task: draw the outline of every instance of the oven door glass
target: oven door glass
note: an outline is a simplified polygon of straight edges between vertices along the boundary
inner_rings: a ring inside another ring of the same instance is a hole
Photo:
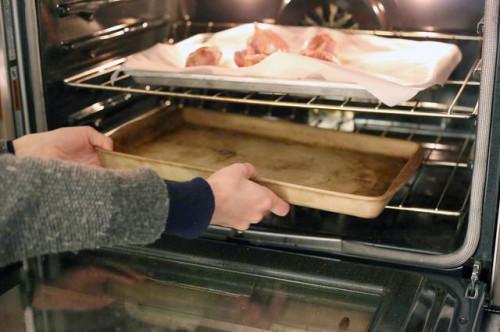
[[[479,285],[477,297],[473,300],[464,299],[467,282],[442,277],[431,279],[416,273],[398,272],[394,270],[342,262],[335,260],[207,241],[188,242],[164,238],[161,248],[126,248],[87,253],[59,255],[36,260],[31,263],[33,279],[26,289],[31,289],[31,304],[35,331],[298,331],[407,331],[438,330],[469,331],[478,321],[478,314],[482,302],[483,286]]]

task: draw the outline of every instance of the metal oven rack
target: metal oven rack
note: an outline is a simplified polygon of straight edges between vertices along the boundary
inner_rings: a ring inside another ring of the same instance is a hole
[[[69,86],[127,93],[144,94],[172,98],[243,104],[259,106],[290,107],[313,110],[338,111],[430,117],[468,119],[476,117],[478,110],[478,104],[477,99],[480,83],[477,78],[481,68],[481,62],[479,54],[476,59],[467,64],[459,78],[448,80],[441,89],[430,89],[429,95],[421,94],[409,102],[402,103],[393,107],[389,107],[378,101],[358,100],[354,98],[325,99],[321,96],[301,97],[286,94],[252,93],[194,89],[185,88],[169,89],[162,87],[139,85],[127,74],[119,71],[126,59],[119,59],[67,78],[64,82]],[[482,40],[482,36],[473,36],[426,32],[410,32],[363,30],[348,30],[342,30],[348,33],[368,34],[387,37],[401,37],[422,40],[436,40],[472,43],[479,49]],[[167,41],[171,43],[195,33],[215,31],[234,26],[230,23],[194,23],[188,21],[169,25],[169,37]],[[436,102],[436,92],[445,91],[449,92],[443,101]],[[471,95],[476,97],[471,99]]]
[[[471,189],[472,165],[472,157],[475,142],[473,135],[447,131],[433,126],[428,127],[416,125],[412,126],[378,121],[367,120],[358,122],[356,132],[409,140],[421,143],[425,150],[425,158],[422,166],[413,178],[393,199],[385,209],[430,214],[451,217],[458,217],[464,214],[467,210]]]
[[[459,103],[466,90],[476,90],[475,95],[479,88],[479,82],[471,79],[479,70],[481,62],[477,61],[471,66],[463,80],[449,80],[444,87],[456,91],[449,103],[442,103],[417,99],[402,103],[394,107],[389,107],[380,102],[357,100],[353,98],[336,99],[325,99],[320,96],[315,96],[307,98],[283,94],[233,92],[217,90],[180,88],[170,89],[135,84],[129,74],[118,72],[126,59],[119,59],[93,70],[82,73],[65,79],[65,83],[69,86],[135,94],[142,94],[180,99],[185,99],[242,104],[258,106],[289,107],[312,110],[337,111],[345,111],[361,113],[384,114],[430,117],[467,119],[475,118],[478,112],[478,103],[476,99],[474,105],[464,105]]]
[[[276,113],[287,110],[306,111],[348,112],[372,114],[451,119],[473,119],[478,115],[479,76],[481,65],[480,55],[461,70],[462,74],[458,79],[450,79],[443,88],[433,89],[418,96],[413,100],[390,108],[379,101],[359,100],[352,98],[344,98],[336,100],[322,98],[321,96],[303,97],[285,94],[255,93],[202,89],[178,88],[168,88],[137,84],[131,76],[119,71],[125,59],[119,59],[65,79],[67,85],[77,88],[101,90],[121,93],[125,95],[139,94],[164,97],[181,105],[185,103],[198,104],[203,107],[209,104],[217,105],[218,109],[262,107]],[[457,132],[451,132],[443,127],[403,123],[385,120],[355,119],[357,132],[394,137],[420,142],[426,149],[425,161],[417,174],[394,198],[387,206],[388,210],[406,211],[448,217],[460,217],[466,213],[471,189],[472,161],[471,157],[474,147],[474,135]],[[436,33],[345,30],[350,33],[361,33],[392,37],[452,41],[480,44],[483,38],[479,36],[467,36]],[[183,22],[182,25],[173,24],[170,28],[170,42],[186,37],[193,33],[219,30],[233,25],[220,26],[210,22],[202,24]],[[446,101],[436,101],[435,93],[447,91]]]

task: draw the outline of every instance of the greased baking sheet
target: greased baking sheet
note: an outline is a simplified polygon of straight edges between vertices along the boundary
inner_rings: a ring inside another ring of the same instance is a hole
[[[206,177],[221,168],[237,162],[251,162],[258,170],[256,181],[269,188],[292,204],[367,218],[373,218],[379,215],[393,195],[410,179],[421,163],[423,152],[418,144],[406,141],[315,128],[300,124],[190,108],[165,111],[155,111],[119,128],[111,135],[115,143],[115,152],[100,151],[104,166],[111,168],[125,168],[150,167],[166,180],[185,181],[197,176]]]

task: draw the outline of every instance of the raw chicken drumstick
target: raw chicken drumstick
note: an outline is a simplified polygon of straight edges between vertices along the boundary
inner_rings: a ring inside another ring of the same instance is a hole
[[[189,55],[186,62],[186,67],[205,66],[214,66],[219,65],[222,57],[222,54],[219,48],[215,47],[201,47]]]
[[[255,23],[255,31],[251,38],[248,41],[246,49],[235,53],[234,59],[236,64],[240,67],[245,67],[254,65],[260,62],[270,55],[278,51],[287,52],[289,49],[285,41],[278,35],[274,32],[260,29],[257,23]]]
[[[301,52],[301,54],[306,56],[328,61],[334,61],[335,42],[333,38],[329,33],[325,32],[320,32],[309,40],[305,48]]]

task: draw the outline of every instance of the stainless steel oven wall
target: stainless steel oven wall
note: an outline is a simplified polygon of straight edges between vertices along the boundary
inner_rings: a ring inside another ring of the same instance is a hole
[[[182,0],[184,15],[195,21],[250,22],[256,20],[273,20],[283,24],[295,25],[300,22],[308,24],[320,24],[338,22],[351,14],[353,22],[363,29],[382,29],[451,32],[469,32],[475,29],[483,14],[484,0],[475,1],[465,0],[442,0],[436,1],[424,0],[281,0]],[[334,14],[330,9],[331,4],[340,10]],[[303,22],[305,12],[307,16],[307,22]],[[317,8],[321,8],[318,12]]]
[[[28,46],[33,40],[26,32],[29,27],[25,23],[28,19],[26,15],[25,6],[24,2],[8,0],[1,0],[1,33],[2,31],[1,42],[2,58],[0,61],[1,99],[2,109],[3,113],[5,136],[10,137],[19,136],[31,131],[36,130],[35,117],[35,108],[32,103],[31,92],[32,78],[30,72],[30,64],[28,58],[29,53]],[[36,35],[32,38],[36,39]]]
[[[484,1],[454,0],[441,0],[437,1],[423,0],[344,0],[328,1],[292,0],[281,15],[280,22],[287,23],[297,19],[297,12],[304,11],[309,12],[309,17],[314,21],[324,20],[328,21],[334,20],[327,14],[329,4],[334,3],[340,8],[351,15],[353,21],[358,23],[362,29],[379,29],[453,32],[470,32],[477,24],[483,15]],[[324,9],[318,12],[310,10],[321,5]],[[337,12],[335,16],[339,19],[341,15]]]
[[[177,1],[167,0],[102,0],[71,1],[64,0],[46,0],[37,2],[38,8],[41,64],[47,113],[48,128],[53,128],[68,124],[69,115],[92,104],[111,98],[112,94],[100,93],[91,93],[67,88],[63,83],[64,78],[94,65],[142,50],[163,39],[167,30],[168,22],[177,18],[178,12]]]
[[[6,35],[4,11],[3,6],[0,6],[0,50],[2,50],[0,53],[0,138],[13,138],[15,135],[13,114],[12,110],[11,87],[9,83],[10,81],[8,71],[9,54],[6,42]]]

